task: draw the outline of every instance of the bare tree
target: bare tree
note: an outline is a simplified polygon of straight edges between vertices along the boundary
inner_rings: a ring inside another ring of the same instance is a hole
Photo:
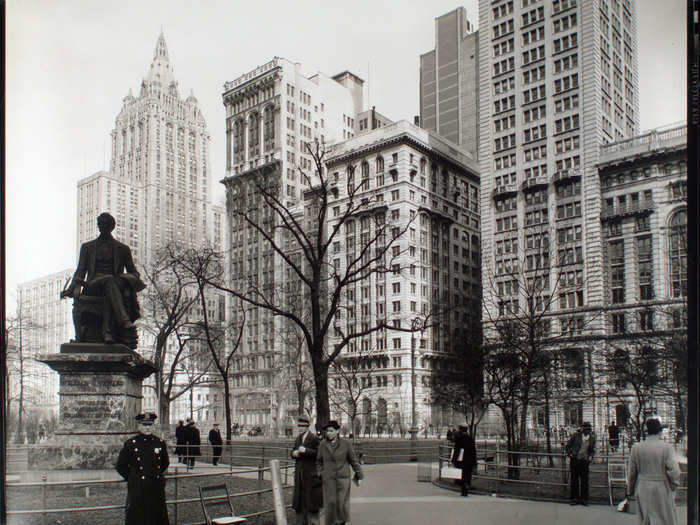
[[[223,256],[210,247],[199,249],[188,249],[178,261],[183,271],[188,272],[196,284],[200,317],[193,323],[196,328],[195,338],[209,351],[211,361],[220,378],[224,391],[224,410],[226,422],[226,440],[230,443],[232,426],[231,411],[231,386],[230,381],[234,356],[239,348],[246,321],[244,305],[242,301],[239,315],[234,316],[230,330],[230,344],[226,344],[227,329],[225,322],[224,296],[217,291],[210,283],[215,282],[221,284],[224,280]]]
[[[140,324],[151,337],[153,344],[152,360],[156,368],[153,387],[156,392],[159,416],[163,432],[169,433],[170,404],[175,400],[205,380],[209,362],[202,359],[199,345],[193,343],[199,338],[196,322],[199,299],[197,282],[181,263],[187,250],[177,245],[168,245],[157,253],[152,264],[142,272],[148,287],[142,295],[142,320]],[[194,366],[201,364],[206,365],[202,367]]]
[[[488,408],[490,397],[488,390],[492,384],[483,382],[484,366],[480,337],[480,327],[473,326],[468,332],[469,336],[460,338],[457,342],[457,350],[454,363],[456,366],[440,370],[435,373],[432,382],[432,400],[434,404],[449,407],[456,412],[463,415],[472,435],[476,437],[476,431]]]
[[[297,173],[306,189],[302,206],[290,206],[282,192],[280,163],[262,167],[253,175],[234,176],[227,179],[227,207],[234,228],[263,240],[262,249],[282,264],[281,276],[285,289],[277,288],[271,279],[260,278],[234,262],[231,273],[232,282],[228,285],[211,282],[213,286],[258,308],[266,310],[292,323],[303,335],[313,370],[318,424],[324,424],[329,418],[328,370],[332,363],[349,342],[388,327],[381,317],[371,324],[348,329],[337,322],[347,288],[368,278],[374,273],[392,271],[393,255],[391,249],[394,243],[406,230],[408,226],[389,223],[386,219],[385,208],[360,197],[364,188],[361,180],[353,178],[351,169],[345,181],[336,181],[328,176],[325,166],[326,148],[317,141],[306,144],[306,152],[311,158],[311,168],[298,168]],[[345,263],[337,266],[328,260],[334,242],[339,241],[346,225],[362,216],[371,220],[372,228],[357,251],[348,251]],[[296,304],[301,299],[308,315],[300,316]],[[334,337],[334,345],[329,347],[329,335]],[[294,296],[290,307],[289,296]]]
[[[550,256],[549,227],[531,228],[525,231],[526,248],[519,252],[516,238],[508,251],[513,254],[505,264],[499,263],[485,284],[490,292],[484,306],[486,321],[484,329],[484,364],[492,402],[501,410],[504,419],[509,450],[517,451],[528,449],[528,414],[534,400],[544,396],[546,448],[551,453],[550,415],[552,398],[561,368],[561,358],[566,356],[566,349],[575,350],[576,355],[581,355],[577,342],[585,330],[596,318],[595,314],[578,312],[574,309],[583,306],[583,271],[576,263],[580,262],[580,248],[567,247],[567,239],[559,239],[559,254],[553,261]],[[518,476],[519,454],[509,454],[509,476]],[[559,331],[553,325],[553,305],[559,300],[557,318],[560,324]],[[589,372],[589,387],[594,388],[592,376]]]
[[[281,389],[291,385],[294,392],[293,397],[296,401],[296,411],[298,416],[311,412],[313,404],[313,394],[314,390],[313,371],[307,356],[305,340],[303,335],[295,325],[286,321],[277,335],[282,347],[277,362],[277,370],[276,379]]]
[[[30,408],[35,405],[34,401],[39,398],[39,392],[35,390],[33,378],[37,379],[36,374],[32,366],[36,349],[32,347],[31,340],[46,328],[25,314],[20,296],[20,303],[17,316],[6,319],[6,358],[7,386],[8,390],[5,400],[5,413],[10,415],[12,401],[17,402],[15,438],[15,443],[22,443],[24,438],[25,418],[28,414],[27,401]],[[14,381],[15,388],[11,388]]]
[[[347,415],[350,422],[350,431],[354,436],[356,432],[356,422],[359,417],[371,417],[371,413],[367,413],[361,402],[363,398],[371,398],[378,392],[379,388],[374,381],[376,374],[374,373],[386,357],[377,354],[375,350],[356,355],[343,355],[336,359],[331,366],[332,376],[329,399],[334,411]]]

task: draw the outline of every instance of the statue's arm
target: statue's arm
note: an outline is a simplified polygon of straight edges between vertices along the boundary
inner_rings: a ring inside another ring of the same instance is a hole
[[[125,246],[124,254],[125,260],[125,266],[126,272],[131,274],[135,274],[137,278],[140,277],[139,273],[136,268],[134,263],[132,254],[131,249],[127,246]]]
[[[89,260],[87,243],[84,243],[81,247],[79,257],[78,265],[74,274],[71,282],[65,290],[61,292],[61,298],[70,297],[74,296],[75,287],[82,283],[87,272],[88,260]]]

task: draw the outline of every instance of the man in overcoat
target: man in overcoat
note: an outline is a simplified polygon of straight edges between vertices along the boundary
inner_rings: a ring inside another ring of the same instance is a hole
[[[325,520],[325,525],[343,525],[350,521],[350,490],[351,486],[350,467],[354,472],[354,481],[359,486],[364,476],[360,465],[355,456],[352,445],[349,441],[339,437],[339,422],[331,420],[324,426],[325,436],[318,447],[317,462],[321,475],[323,486],[323,504]]]
[[[179,420],[175,430],[176,443],[176,447],[175,452],[177,454],[179,463],[185,463],[184,458],[186,454],[185,440],[184,433],[185,430],[183,421]]]
[[[187,418],[187,423],[184,430],[184,434],[186,450],[186,462],[188,470],[195,467],[195,457],[201,455],[200,446],[201,445],[199,429],[195,426],[195,421],[191,418]]]
[[[104,297],[102,317],[102,335],[105,343],[114,343],[116,336],[114,330],[115,326],[121,331],[134,331],[133,322],[141,315],[135,293],[142,290],[147,286],[141,281],[133,260],[130,248],[114,239],[111,234],[117,224],[114,217],[108,213],[102,213],[96,218],[100,234],[97,239],[83,243],[80,249],[78,265],[71,282],[67,289],[61,292],[60,298],[74,297],[78,286],[84,286],[83,292],[87,295]],[[76,333],[76,339],[80,340],[81,334]]]
[[[566,446],[566,452],[570,459],[571,481],[571,505],[581,504],[588,507],[589,491],[589,466],[595,451],[596,441],[596,437],[589,422],[584,422],[582,426],[569,440]]]
[[[454,447],[452,457],[452,461],[455,467],[461,469],[461,479],[459,482],[461,486],[461,495],[466,497],[471,484],[472,474],[473,470],[477,464],[477,458],[475,442],[469,433],[469,428],[465,425],[460,425],[455,437]]]
[[[213,467],[217,465],[222,453],[222,444],[223,442],[218,423],[214,423],[213,427],[210,431],[208,437],[209,442],[212,447],[212,461]]]
[[[674,492],[680,481],[681,472],[677,455],[672,445],[665,443],[661,438],[662,425],[658,419],[652,417],[646,423],[648,437],[644,441],[633,445],[631,453],[627,483],[627,489],[630,495],[636,494],[638,503],[637,508],[638,523],[645,525],[649,524],[660,525],[678,525],[674,498]]]
[[[116,471],[127,481],[127,491],[125,525],[169,525],[165,494],[165,473],[169,464],[167,445],[163,440],[151,433],[157,414],[149,413],[136,416],[139,427],[139,433],[126,441],[118,457]]]
[[[294,491],[292,505],[296,513],[296,525],[319,525],[319,511],[322,504],[322,483],[317,471],[316,463],[318,447],[320,443],[319,438],[309,429],[310,423],[308,418],[302,416],[298,418],[297,425],[300,433],[295,440],[291,456],[295,461],[295,470]]]

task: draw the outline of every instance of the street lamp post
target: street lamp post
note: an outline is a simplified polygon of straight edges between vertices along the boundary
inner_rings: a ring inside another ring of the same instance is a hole
[[[418,429],[417,424],[416,389],[416,343],[415,332],[420,329],[422,321],[417,317],[412,320],[411,333],[411,420],[410,437],[412,446],[411,447],[411,457],[415,457],[415,442],[417,438]]]

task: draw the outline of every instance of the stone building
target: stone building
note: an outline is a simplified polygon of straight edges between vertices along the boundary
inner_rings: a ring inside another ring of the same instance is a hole
[[[24,378],[25,409],[36,408],[45,413],[52,412],[58,415],[58,394],[59,378],[57,374],[44,364],[35,361],[35,356],[40,353],[57,352],[61,344],[69,341],[73,336],[72,301],[59,299],[60,293],[72,277],[74,269],[67,269],[47,276],[19,284],[17,294],[18,303],[17,308],[18,314],[17,321],[22,323],[22,334],[19,333],[19,326],[11,331],[9,344],[11,348],[7,357],[10,383],[9,388],[14,404],[19,388],[19,365],[17,354],[21,343],[23,356],[22,371]]]
[[[455,346],[472,335],[466,327],[478,324],[480,317],[480,297],[479,180],[476,162],[455,145],[435,134],[405,121],[400,121],[368,132],[335,145],[325,161],[329,179],[339,190],[328,217],[328,231],[334,229],[348,204],[348,188],[359,184],[359,191],[351,196],[354,201],[362,203],[356,217],[344,221],[337,241],[333,243],[329,264],[342,277],[347,266],[388,223],[387,243],[391,243],[390,271],[374,273],[346,289],[336,327],[344,333],[357,333],[375,325],[381,318],[398,330],[386,329],[349,342],[338,358],[347,364],[358,384],[351,394],[359,405],[354,432],[407,431],[415,424],[420,430],[433,425],[436,429],[453,422],[450,415],[431,404],[431,382],[437,370],[456,369]],[[341,396],[331,414],[351,429],[348,412],[338,408],[349,392],[344,389],[344,372],[330,374],[331,395]],[[339,339],[336,333],[327,343],[332,349]],[[425,328],[412,332],[407,330],[417,327]],[[412,378],[416,389],[412,394]]]
[[[255,231],[234,216],[230,208],[232,196],[246,191],[257,214],[264,212],[254,193],[253,182],[265,176],[279,185],[279,200],[291,210],[303,203],[303,194],[313,185],[300,175],[300,171],[312,175],[314,168],[312,158],[308,155],[307,144],[328,144],[354,137],[359,127],[356,116],[363,110],[363,80],[347,70],[330,78],[322,73],[306,76],[298,64],[276,56],[271,61],[224,84],[223,101],[226,113],[226,177],[223,181],[228,197],[229,276],[231,286],[242,286],[252,282],[268,290],[281,289],[286,279],[281,259]],[[293,423],[297,407],[296,395],[279,359],[286,347],[283,341],[286,330],[281,321],[267,310],[254,308],[244,313],[237,305],[231,305],[231,322],[242,323],[245,314],[245,332],[234,362],[232,406],[235,420],[244,427],[260,426],[268,431],[281,432]]]
[[[603,244],[605,307],[602,319],[608,344],[613,351],[627,351],[633,355],[648,350],[653,353],[651,376],[659,375],[661,383],[672,382],[672,362],[663,355],[664,345],[675,334],[687,333],[687,126],[677,124],[653,130],[638,136],[601,146],[598,170],[602,190],[601,217]],[[672,398],[668,384],[652,385],[649,399],[642,408],[643,415],[658,414],[668,426],[684,428],[687,411],[681,398]],[[640,403],[629,385],[616,384],[614,375],[606,386],[605,419],[623,424],[636,414]]]
[[[435,18],[435,49],[420,56],[420,123],[421,127],[438,133],[445,138],[460,146],[471,156],[476,159],[478,155],[479,125],[479,70],[477,66],[479,58],[479,39],[463,7]]]

